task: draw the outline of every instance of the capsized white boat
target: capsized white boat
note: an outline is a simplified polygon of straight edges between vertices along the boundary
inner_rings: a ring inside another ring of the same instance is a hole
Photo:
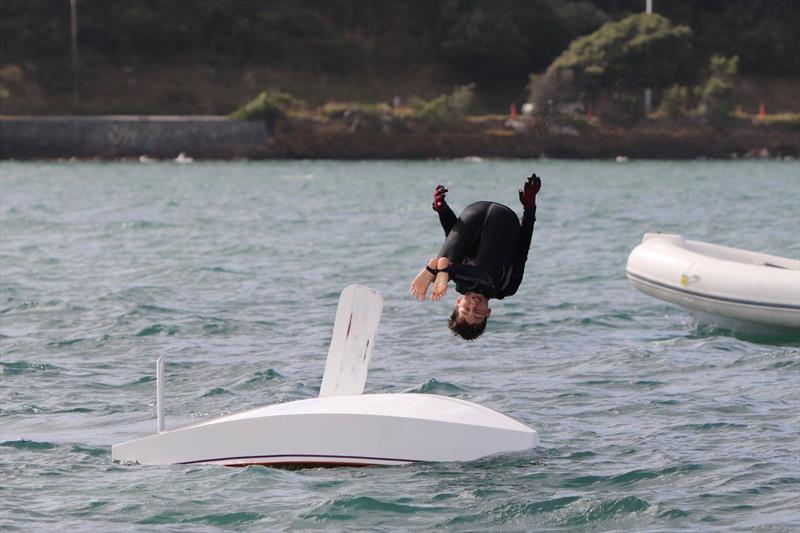
[[[260,465],[287,467],[398,465],[420,462],[468,461],[495,454],[528,450],[538,445],[538,432],[515,420],[486,407],[459,399],[429,394],[362,394],[384,300],[377,291],[361,286],[349,286],[341,294],[319,397],[272,405],[205,420],[165,432],[162,412],[163,398],[163,358],[159,358],[157,388],[158,434],[112,446],[112,459],[117,462],[147,464],[217,464],[231,466]]]
[[[698,323],[712,325],[745,333],[770,333],[777,332],[800,333],[800,261],[766,254],[697,241],[687,240],[677,234],[645,233],[641,243],[632,250],[627,260],[626,275],[635,288],[648,295],[680,306],[688,310]]]

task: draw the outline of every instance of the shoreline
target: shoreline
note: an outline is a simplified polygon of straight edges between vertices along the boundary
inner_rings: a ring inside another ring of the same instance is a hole
[[[360,116],[346,120],[323,120],[313,117],[292,117],[280,120],[271,128],[264,121],[230,120],[222,116],[0,116],[0,160],[33,160],[94,159],[103,160],[140,159],[172,160],[181,153],[196,160],[332,159],[337,160],[415,160],[480,158],[606,160],[773,159],[796,158],[800,157],[800,131],[790,127],[733,121],[723,130],[696,123],[647,122],[630,128],[581,124],[575,125],[544,125],[496,117],[432,124],[410,119]]]

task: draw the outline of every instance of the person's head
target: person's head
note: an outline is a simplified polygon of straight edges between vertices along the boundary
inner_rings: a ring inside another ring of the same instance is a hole
[[[455,306],[451,315],[448,321],[448,326],[453,334],[461,337],[466,340],[473,340],[480,336],[484,331],[488,318],[491,313],[488,303],[488,299],[484,295],[472,292],[469,292],[464,295],[457,298]]]

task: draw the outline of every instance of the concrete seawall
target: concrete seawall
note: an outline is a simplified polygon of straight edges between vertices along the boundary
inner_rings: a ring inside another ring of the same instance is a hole
[[[197,158],[269,158],[269,133],[264,122],[233,120],[218,116],[171,117],[167,116],[95,116],[91,117],[69,116],[0,116],[0,159],[93,158],[114,158],[148,156],[155,158],[173,158],[182,152]]]

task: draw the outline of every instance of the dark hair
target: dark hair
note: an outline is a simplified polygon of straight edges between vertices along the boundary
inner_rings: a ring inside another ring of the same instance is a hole
[[[459,336],[465,340],[473,340],[480,336],[484,332],[488,317],[484,318],[483,321],[475,325],[471,325],[464,320],[459,320],[458,307],[456,306],[453,311],[448,320],[448,326],[454,335]]]

